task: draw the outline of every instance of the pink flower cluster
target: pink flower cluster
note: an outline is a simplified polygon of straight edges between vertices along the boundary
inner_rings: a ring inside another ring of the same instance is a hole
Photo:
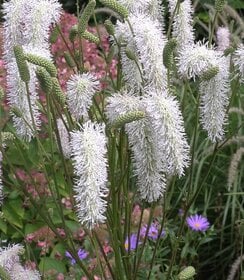
[[[84,65],[86,70],[95,73],[95,74],[99,80],[103,80],[106,76],[110,74],[112,78],[115,78],[117,74],[117,70],[116,68],[117,62],[114,58],[111,62],[108,69],[109,73],[107,73],[106,64],[103,58],[100,54],[100,51],[97,45],[86,40],[82,40],[82,46]],[[73,73],[72,69],[68,67],[64,57],[64,52],[67,51],[67,47],[61,35],[59,35],[56,41],[52,46],[51,50],[55,60],[58,69],[58,73],[60,84],[64,89],[66,82]],[[75,40],[74,45],[69,39],[69,34],[70,30],[77,22],[77,18],[73,15],[66,13],[64,13],[61,18],[59,25],[61,28],[62,33],[69,47],[72,52],[79,49],[79,40]],[[101,36],[101,45],[106,54],[109,52],[109,45],[108,34],[103,26],[98,26],[99,32]],[[97,31],[95,27],[88,27],[89,32],[97,35]],[[107,84],[101,81],[101,86],[105,87]]]

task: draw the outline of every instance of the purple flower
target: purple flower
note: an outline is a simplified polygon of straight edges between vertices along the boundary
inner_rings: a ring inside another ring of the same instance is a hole
[[[77,253],[80,260],[81,260],[85,259],[88,255],[88,252],[83,249],[79,249]],[[71,265],[77,264],[76,263],[76,261],[68,251],[66,251],[65,254],[66,257],[70,259]]]
[[[156,240],[158,237],[159,233],[158,224],[154,223],[153,222],[149,228],[148,234],[147,236],[153,240]],[[145,238],[147,229],[147,225],[145,225],[141,228],[140,235],[141,237]],[[165,231],[163,230],[161,233],[160,237],[163,237],[165,235]]]
[[[195,214],[190,216],[186,219],[188,226],[194,231],[202,231],[202,232],[206,231],[209,227],[210,225],[206,217],[204,217],[201,215],[199,215]]]
[[[127,236],[124,246],[125,246],[125,250],[128,251],[129,249],[129,244],[130,246],[130,250],[135,250],[138,244],[142,244],[141,243],[139,240],[137,245],[137,234],[133,233],[133,235],[132,233],[129,239]]]

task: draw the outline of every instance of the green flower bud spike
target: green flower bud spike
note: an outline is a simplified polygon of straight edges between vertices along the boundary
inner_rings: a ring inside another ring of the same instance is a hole
[[[93,34],[87,31],[85,31],[81,36],[85,39],[89,41],[98,45],[100,42],[99,38]]]
[[[136,55],[135,54],[130,48],[126,47],[125,52],[126,55],[130,60],[137,61]]]
[[[170,69],[172,64],[173,58],[173,54],[175,47],[176,49],[177,44],[177,40],[174,38],[173,38],[169,40],[166,44],[163,50],[163,62],[166,68],[169,69]]]
[[[196,274],[195,269],[194,267],[190,266],[188,266],[179,273],[178,278],[180,280],[185,280],[190,279]]]
[[[52,62],[47,59],[40,56],[35,55],[31,54],[26,54],[25,57],[27,61],[33,64],[41,66],[45,68],[52,77],[56,77],[57,75],[57,70],[55,66]]]
[[[128,11],[125,7],[120,4],[115,0],[99,0],[101,3],[102,4],[107,7],[111,9],[117,13],[124,18],[127,18],[128,16]]]
[[[56,42],[59,35],[59,31],[57,26],[55,26],[51,33],[50,37],[49,38],[50,43],[53,44]]]
[[[16,138],[15,137],[13,133],[9,132],[1,132],[1,138],[3,143],[5,144],[5,142],[12,141]]]
[[[230,47],[224,50],[224,56],[228,57],[227,56],[234,53],[236,49],[235,47],[231,46]]]
[[[215,0],[215,10],[218,12],[222,12],[223,9],[226,3],[226,1],[224,0]]]
[[[1,102],[4,98],[5,94],[3,89],[0,85],[0,100]]]
[[[109,52],[107,56],[107,63],[110,64],[115,54],[115,50],[116,52],[115,47],[113,44],[110,48]]]
[[[115,128],[119,128],[123,126],[128,123],[139,120],[145,117],[145,113],[142,111],[133,111],[126,114],[120,116],[113,122],[111,126]]]
[[[16,107],[12,107],[11,110],[12,113],[16,116],[20,118],[22,117],[22,112]]]
[[[216,67],[212,67],[205,71],[200,77],[201,80],[206,80],[204,81],[210,80],[215,77],[218,73],[219,71],[219,67],[215,66]]]
[[[90,0],[84,10],[80,17],[78,27],[78,32],[79,34],[83,34],[85,31],[87,27],[88,23],[89,20],[94,11],[94,9],[96,5],[96,1],[94,0]]]
[[[64,53],[64,57],[67,64],[70,68],[75,68],[76,66],[74,59],[72,57],[69,52],[65,51]]]
[[[65,105],[66,97],[61,88],[59,82],[57,78],[52,78],[53,86],[53,92],[55,95],[57,99],[61,106],[64,106]]]
[[[14,48],[14,52],[16,60],[17,65],[19,72],[21,80],[25,82],[26,83],[28,83],[30,79],[30,75],[27,63],[25,59],[25,54],[24,56],[23,48],[20,46],[15,46]]]
[[[2,266],[0,266],[0,279],[3,280],[11,280],[10,275],[6,272]]]
[[[42,67],[38,67],[36,71],[36,74],[40,84],[42,90],[46,93],[50,93],[52,89],[53,85],[53,83],[50,75],[46,70],[46,69]]]
[[[74,25],[70,30],[69,34],[69,38],[71,42],[74,42],[75,39],[78,34],[78,25]]]
[[[114,26],[110,20],[108,18],[106,21],[105,19],[104,25],[108,33],[108,34],[113,36],[115,34],[115,30]]]

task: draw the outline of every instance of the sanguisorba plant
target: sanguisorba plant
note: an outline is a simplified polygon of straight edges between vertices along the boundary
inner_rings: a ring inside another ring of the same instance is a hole
[[[244,46],[240,43],[231,44],[229,30],[222,27],[218,30],[216,44],[213,43],[216,24],[225,4],[223,0],[216,0],[214,18],[210,28],[209,37],[202,41],[195,41],[193,22],[193,10],[191,0],[169,0],[164,8],[160,0],[98,0],[105,8],[96,10],[96,0],[90,0],[80,13],[78,4],[78,23],[71,28],[68,39],[63,36],[59,21],[62,10],[57,0],[10,0],[3,3],[4,25],[4,57],[7,74],[7,88],[6,97],[12,119],[1,124],[0,151],[0,162],[4,167],[4,174],[0,173],[0,196],[3,207],[3,218],[18,232],[25,236],[32,231],[22,224],[21,218],[28,225],[41,221],[56,237],[56,244],[62,246],[75,269],[68,269],[70,280],[83,276],[93,280],[95,274],[105,279],[192,279],[200,270],[197,249],[203,243],[211,240],[211,236],[217,232],[211,227],[210,233],[206,233],[210,226],[206,217],[195,213],[200,210],[206,215],[208,210],[199,199],[199,194],[213,182],[215,162],[219,152],[232,137],[240,135],[241,125],[235,125],[228,133],[228,114],[231,106],[239,107],[241,84],[244,78]],[[49,269],[53,268],[49,257],[36,260],[41,274],[22,267],[18,256],[23,249],[20,244],[0,250],[0,276],[4,279],[48,279],[45,273],[45,260]],[[58,72],[51,54],[49,36],[51,26],[53,28],[52,39],[59,34],[67,47],[65,57],[67,64],[73,72],[63,90],[57,77]],[[102,82],[95,73],[89,72],[84,61],[84,39],[100,46],[101,56],[106,64],[106,74]],[[77,248],[81,245],[73,239],[72,223],[82,225],[86,235],[84,245],[96,263],[94,270],[91,264],[83,261],[89,253]],[[17,222],[12,220],[8,200],[12,198],[28,199],[27,209]],[[101,45],[103,27],[97,23],[96,15],[100,10],[110,16],[104,23],[111,42],[110,50],[105,50]],[[33,169],[42,173],[47,183],[49,195],[44,197],[33,175]],[[26,173],[36,193],[35,198],[15,173],[20,166]],[[74,211],[64,210],[62,202],[69,195]],[[117,59],[117,77],[113,77],[109,69],[113,58]],[[106,240],[110,246],[109,252],[104,249],[104,241],[99,234],[101,230],[105,232]],[[90,18],[96,27],[96,34],[89,32],[88,25]],[[27,244],[30,260],[38,253]],[[211,199],[209,189],[205,194],[205,202]],[[138,206],[138,221],[134,223],[135,210]],[[64,265],[59,271],[65,274],[67,269]],[[10,242],[6,228],[4,237]],[[21,241],[21,235],[11,239]],[[228,187],[235,183],[235,175]],[[38,98],[41,91],[45,98]],[[161,214],[155,214],[161,206]],[[169,16],[166,21],[166,10]]]

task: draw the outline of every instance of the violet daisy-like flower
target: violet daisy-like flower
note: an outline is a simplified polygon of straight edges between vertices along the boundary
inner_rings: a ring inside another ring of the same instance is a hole
[[[208,222],[207,218],[201,215],[195,214],[190,216],[186,219],[188,227],[192,230],[195,231],[199,231],[203,232],[207,230],[210,226],[209,222]]]
[[[85,250],[80,248],[77,253],[78,256],[80,260],[82,260],[86,259],[89,253]],[[71,254],[67,251],[66,250],[65,255],[66,257],[70,259],[71,265],[77,264],[76,263],[76,261]]]
[[[125,250],[128,251],[130,250],[131,251],[136,249],[138,247],[136,246],[141,244],[140,240],[139,239],[137,243],[137,234],[134,233],[129,236],[131,237],[127,237],[124,245],[125,246]]]
[[[153,240],[156,240],[158,238],[159,232],[159,225],[155,223],[152,223],[149,228],[147,237]],[[147,229],[147,225],[145,225],[141,228],[140,232],[140,236],[144,238],[145,238]],[[160,237],[161,237],[165,236],[165,232],[163,229],[160,235]]]
[[[105,134],[105,127],[103,124],[93,123],[89,120],[78,130],[72,131],[70,143],[72,149],[72,153],[74,172],[76,177],[74,187],[77,213],[80,223],[91,229],[97,224],[105,222],[106,219],[105,214],[107,203],[105,198],[108,194],[107,181],[107,160],[105,156],[107,152],[106,145],[107,142]]]
[[[69,109],[72,115],[78,120],[83,117],[87,117],[88,113],[87,112],[89,109],[92,103],[92,98],[96,91],[98,90],[99,86],[99,82],[93,74],[89,73],[85,73],[81,74],[78,74],[72,75],[68,82],[67,83],[67,101]]]

